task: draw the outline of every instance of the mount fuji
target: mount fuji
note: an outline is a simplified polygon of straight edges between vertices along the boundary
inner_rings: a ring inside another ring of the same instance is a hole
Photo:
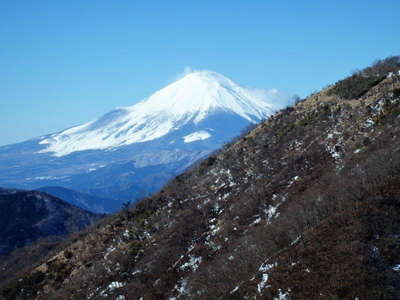
[[[210,71],[194,71],[156,92],[146,99],[132,106],[116,108],[98,119],[63,131],[32,139],[21,143],[0,147],[0,186],[30,189],[52,186],[57,186],[114,200],[104,206],[97,205],[92,209],[97,212],[116,211],[124,201],[134,201],[155,191],[173,177],[181,172],[196,161],[204,157],[235,137],[250,124],[258,123],[280,108],[279,103],[290,98],[275,90],[264,92],[242,87],[220,74]]]

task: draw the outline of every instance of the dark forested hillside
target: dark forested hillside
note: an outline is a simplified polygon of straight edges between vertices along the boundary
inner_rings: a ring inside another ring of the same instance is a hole
[[[6,299],[26,298],[33,299],[267,299],[400,299],[400,118],[400,75],[397,57],[374,64],[369,72],[361,72],[357,80],[343,80],[277,113],[245,135],[173,180],[158,193],[140,202],[134,207],[114,216],[102,225],[69,241],[62,250],[33,268],[23,276],[3,288],[0,294]],[[391,69],[380,68],[383,64],[390,64]]]
[[[9,190],[2,189],[0,191],[0,254],[6,254],[15,249],[32,243],[39,239],[51,236],[60,236],[81,230],[98,220],[102,216],[94,214],[71,205],[59,199],[43,193],[35,191]]]

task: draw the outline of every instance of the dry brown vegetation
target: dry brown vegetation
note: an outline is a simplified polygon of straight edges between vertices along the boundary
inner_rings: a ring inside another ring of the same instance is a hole
[[[372,88],[386,78],[387,75],[391,73],[395,73],[399,72],[400,68],[400,56],[393,56],[387,58],[383,60],[378,60],[374,62],[371,66],[360,71],[356,71],[349,77],[339,81],[329,90],[328,94],[332,95],[336,95],[345,99],[356,99],[362,96]]]

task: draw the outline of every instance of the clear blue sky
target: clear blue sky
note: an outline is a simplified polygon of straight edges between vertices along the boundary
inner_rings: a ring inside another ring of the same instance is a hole
[[[0,146],[44,134],[50,133],[93,119],[117,106],[131,105],[165,85],[187,66],[197,69],[209,69],[222,73],[243,85],[261,88],[275,88],[304,96],[347,75],[353,70],[370,64],[374,59],[399,54],[400,0],[272,1],[265,0],[173,1],[98,0],[94,1],[72,0],[28,0],[3,0],[0,4]]]

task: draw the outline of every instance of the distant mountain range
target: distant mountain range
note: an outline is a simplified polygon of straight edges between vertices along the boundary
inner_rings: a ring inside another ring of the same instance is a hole
[[[47,187],[43,187],[38,189],[37,190],[56,197],[61,199],[80,208],[97,213],[105,213],[112,210],[114,208],[112,199],[103,198],[79,192],[69,189],[57,186],[51,186]]]
[[[101,218],[102,215],[92,213],[69,204],[57,198],[41,192],[35,191],[27,191],[11,189],[0,189],[0,254],[6,254],[17,248],[30,244],[42,238],[53,236],[64,236],[83,229]]]
[[[33,139],[17,144],[0,147],[0,186],[34,189],[50,186],[57,186],[106,199],[113,199],[106,203],[102,201],[87,201],[84,207],[93,211],[117,211],[123,202],[134,201],[155,191],[176,175],[198,160],[204,157],[235,137],[250,124],[258,123],[279,108],[279,104],[291,98],[275,90],[261,92],[239,86],[231,80],[217,73],[210,71],[197,71],[189,74],[153,94],[148,98],[130,107],[117,108],[94,121],[59,132]]]

